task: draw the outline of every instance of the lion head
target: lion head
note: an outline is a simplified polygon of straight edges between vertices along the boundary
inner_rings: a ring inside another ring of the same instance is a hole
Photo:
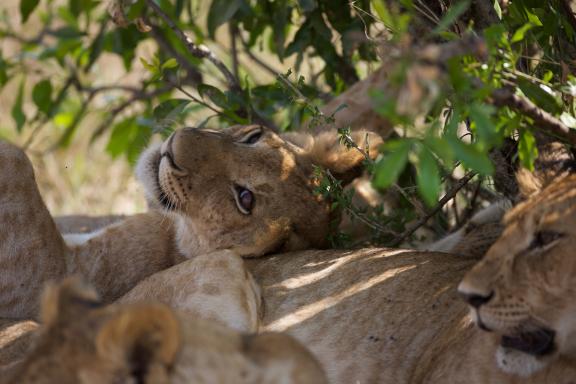
[[[152,384],[185,383],[295,383],[310,384],[327,382],[322,369],[306,348],[289,336],[277,333],[243,334],[174,310],[157,302],[134,305],[119,304],[103,307],[92,289],[83,286],[77,279],[69,278],[62,283],[48,288],[42,301],[43,323],[26,357],[7,372],[3,372],[3,382],[23,384],[62,383],[104,384],[109,383],[148,383]]]
[[[465,277],[459,286],[459,290],[470,304],[474,320],[480,328],[494,333],[499,340],[496,358],[500,367],[507,372],[527,376],[543,368],[558,358],[572,357],[576,352],[576,258],[574,252],[576,248],[576,176],[569,176],[552,184],[542,192],[521,204],[507,214],[504,221],[505,229],[498,241],[492,246],[484,257]]]
[[[313,179],[314,165],[325,167],[337,178],[348,181],[361,167],[364,157],[359,151],[341,146],[335,134],[323,134],[316,138],[306,135],[292,136],[291,142],[261,125],[232,126],[218,131],[204,129],[186,128],[175,132],[161,145],[150,148],[144,153],[139,162],[137,174],[146,189],[147,198],[174,218],[176,223],[180,248],[190,255],[221,249],[232,249],[244,256],[259,256],[266,253],[325,246],[331,218],[329,202],[321,200],[314,192],[315,184]],[[381,139],[372,133],[368,140],[372,154],[376,155]],[[362,146],[366,133],[358,132],[354,135]]]

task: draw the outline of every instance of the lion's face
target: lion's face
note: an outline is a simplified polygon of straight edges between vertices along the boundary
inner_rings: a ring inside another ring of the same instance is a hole
[[[478,326],[485,330],[492,331],[500,338],[500,346],[496,357],[501,368],[510,373],[528,375],[545,366],[560,355],[572,355],[576,353],[576,253],[576,177],[568,177],[552,185],[540,194],[520,205],[507,215],[505,222],[506,229],[501,237],[490,249],[485,256],[465,277],[459,286],[459,290],[471,305],[473,318]]]
[[[142,156],[138,169],[139,178],[146,188],[149,200],[153,200],[176,217],[180,244],[189,254],[231,248],[245,256],[257,256],[274,251],[285,251],[325,245],[329,227],[330,215],[327,203],[320,200],[314,193],[314,184],[312,180],[313,163],[322,165],[323,159],[314,158],[312,149],[307,150],[286,141],[268,129],[260,126],[235,126],[219,131],[188,128],[175,132],[159,147],[150,149]],[[359,165],[361,161],[356,155],[354,162],[344,158],[345,166],[351,168]]]

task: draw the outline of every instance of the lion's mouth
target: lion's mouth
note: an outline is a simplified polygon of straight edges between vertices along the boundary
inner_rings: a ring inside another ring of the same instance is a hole
[[[523,332],[513,335],[504,335],[501,339],[501,346],[505,348],[517,350],[535,356],[543,356],[552,353],[554,350],[554,344],[555,332],[551,330],[543,328],[540,328],[533,331],[527,332]]]

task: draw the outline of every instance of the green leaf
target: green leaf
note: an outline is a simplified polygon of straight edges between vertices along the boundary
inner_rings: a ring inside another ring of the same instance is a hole
[[[529,22],[525,24],[521,27],[517,29],[512,37],[511,42],[512,43],[518,42],[523,40],[525,36],[526,32],[527,32],[535,26],[535,24]]]
[[[38,5],[39,4],[39,0],[21,0],[20,3],[20,11],[22,19],[22,23],[26,23],[30,15],[35,9]]]
[[[162,64],[161,69],[163,71],[167,69],[170,69],[178,67],[179,64],[178,63],[177,59],[173,58],[172,58],[170,59],[169,59],[165,62]]]
[[[202,98],[205,99],[206,97],[210,100],[216,105],[222,108],[226,109],[228,108],[228,104],[226,95],[216,87],[206,84],[200,84],[197,89]]]
[[[478,103],[474,103],[470,106],[469,113],[472,120],[475,124],[476,132],[481,143],[484,143],[490,145],[495,143],[498,139],[498,133],[495,126],[492,121],[490,116],[494,109],[490,106],[485,104]]]
[[[380,160],[378,162],[375,167],[374,185],[378,188],[386,188],[392,185],[398,178],[405,167],[412,144],[410,140],[398,140],[389,142],[384,146],[388,153]]]
[[[22,107],[23,103],[23,97],[25,80],[22,78],[14,104],[11,111],[11,115],[16,123],[16,128],[18,132],[21,132],[23,126],[26,121],[26,116],[23,111]]]
[[[424,200],[429,206],[433,206],[437,200],[440,187],[440,180],[439,171],[436,160],[429,150],[424,147],[420,153],[416,167],[417,171],[417,183],[419,192]]]
[[[519,135],[518,152],[520,161],[523,167],[527,168],[528,170],[533,171],[534,169],[534,162],[538,155],[538,150],[536,144],[536,140],[534,136],[530,130],[526,129],[519,130]]]
[[[241,0],[213,0],[208,13],[207,22],[207,26],[210,37],[214,37],[215,31],[218,27],[231,19],[241,6],[242,2]]]
[[[548,112],[555,115],[562,113],[562,107],[560,103],[556,98],[546,91],[539,86],[527,80],[523,79],[519,79],[518,84],[523,93],[533,101],[539,106]]]
[[[164,122],[172,123],[184,109],[191,101],[188,99],[170,99],[161,103],[153,109],[153,115],[156,122],[164,128]]]
[[[493,6],[496,13],[499,19],[502,20],[502,10],[501,8],[498,0],[493,0]]]
[[[450,7],[450,8],[443,17],[435,28],[433,29],[432,34],[437,34],[447,29],[456,22],[459,17],[469,8],[470,4],[470,0],[463,0]]]
[[[135,123],[135,117],[130,117],[114,125],[109,141],[107,145],[106,150],[113,158],[115,158],[127,151],[128,147],[132,140],[134,133],[137,129],[137,125]]]
[[[47,115],[50,110],[52,103],[51,96],[52,98],[52,86],[50,80],[46,79],[36,84],[33,89],[32,94],[32,98],[39,111],[40,110]]]
[[[465,144],[456,137],[452,136],[447,138],[450,146],[454,152],[456,159],[460,160],[464,165],[484,175],[490,175],[494,172],[494,167],[487,154],[481,151],[476,146]]]

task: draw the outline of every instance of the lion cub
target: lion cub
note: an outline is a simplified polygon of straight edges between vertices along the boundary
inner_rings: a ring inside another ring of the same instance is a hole
[[[42,315],[44,323],[36,337],[35,343],[22,361],[14,365],[9,372],[2,375],[2,383],[153,383],[157,384],[168,383],[282,383],[317,384],[326,383],[324,373],[314,358],[303,346],[287,335],[276,333],[267,333],[256,335],[244,334],[207,322],[157,303],[102,306],[93,290],[81,286],[77,279],[67,279],[61,285],[47,287],[42,302]]]

